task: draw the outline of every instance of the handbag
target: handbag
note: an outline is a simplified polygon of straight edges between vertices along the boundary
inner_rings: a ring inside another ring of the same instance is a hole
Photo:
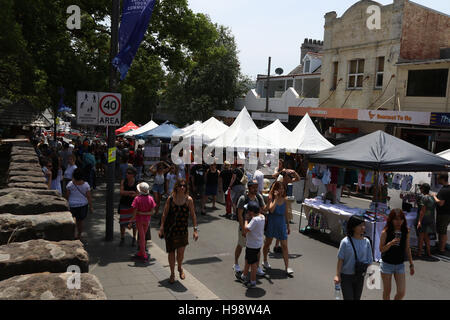
[[[367,264],[359,261],[357,255],[355,247],[351,238],[352,237],[347,237],[349,238],[354,251],[355,257],[355,275],[358,277],[364,277],[370,264]]]
[[[245,173],[245,171],[240,169],[243,173],[243,175],[240,181],[241,184],[246,185],[248,184],[248,177]]]

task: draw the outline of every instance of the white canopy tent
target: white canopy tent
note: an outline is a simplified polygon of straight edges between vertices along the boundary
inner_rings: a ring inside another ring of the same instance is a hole
[[[329,148],[333,147],[334,145],[330,143],[327,139],[322,136],[315,126],[307,112],[306,114],[296,127],[292,132],[289,141],[289,149],[296,150],[296,152],[304,154],[308,154],[322,151]]]
[[[143,126],[137,129],[133,130],[129,132],[124,135],[126,137],[131,137],[142,134],[151,130],[159,126],[159,125],[152,120]]]
[[[212,117],[195,128],[193,131],[183,136],[185,138],[191,137],[192,139],[197,138],[202,138],[202,143],[208,145],[214,140],[226,131],[229,127],[222,122],[213,117]]]
[[[450,149],[448,150],[447,150],[437,154],[437,155],[442,157],[448,160],[450,160]]]
[[[201,126],[203,122],[199,121],[195,121],[194,123],[185,127],[174,131],[172,135],[172,141],[177,140],[181,137],[185,138],[191,136],[195,130]]]
[[[278,119],[271,124],[259,130],[262,137],[278,145],[280,149],[284,149],[287,152],[291,152],[295,153],[296,148],[289,148],[291,142],[292,136],[292,132],[283,125],[281,121]]]
[[[252,149],[279,149],[280,147],[273,141],[264,137],[253,121],[245,106],[239,114],[231,126],[209,144],[209,146],[219,148],[231,148],[247,150]]]

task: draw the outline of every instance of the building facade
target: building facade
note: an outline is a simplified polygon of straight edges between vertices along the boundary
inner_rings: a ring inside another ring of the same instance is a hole
[[[358,117],[353,120],[339,118],[327,123],[334,133],[339,132],[338,128],[347,129],[342,131],[357,132],[361,135],[378,130],[383,130],[435,152],[450,146],[445,140],[450,141],[450,126],[446,127],[445,121],[437,126],[432,121],[433,115],[438,114],[439,119],[446,119],[450,112],[449,98],[450,94],[450,16],[407,0],[394,0],[392,4],[384,6],[374,1],[363,0],[354,4],[339,19],[335,11],[325,14],[324,40],[319,104],[318,108],[331,109],[358,109]],[[343,135],[335,134],[335,138]]]

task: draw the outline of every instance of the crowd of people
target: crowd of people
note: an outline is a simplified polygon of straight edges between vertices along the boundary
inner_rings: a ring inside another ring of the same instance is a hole
[[[191,165],[175,164],[169,160],[157,162],[145,169],[142,145],[135,146],[133,141],[120,140],[116,142],[118,159],[117,176],[120,180],[120,198],[118,210],[120,229],[120,246],[124,246],[126,229],[132,229],[131,247],[137,246],[136,260],[149,261],[150,255],[146,240],[151,240],[150,223],[151,217],[159,217],[159,229],[158,236],[165,239],[171,275],[168,282],[175,283],[175,262],[178,267],[179,278],[183,280],[186,276],[183,270],[184,251],[189,242],[188,232],[189,218],[193,225],[193,238],[196,242],[199,238],[196,211],[206,216],[206,205],[210,198],[211,210],[215,211],[218,194],[223,192],[225,203],[225,218],[237,221],[238,234],[233,267],[236,278],[250,288],[256,287],[256,276],[263,276],[272,269],[267,257],[274,239],[276,243],[273,251],[282,254],[286,276],[293,276],[293,269],[289,267],[288,239],[293,218],[291,205],[293,192],[292,185],[309,176],[322,178],[320,168],[308,167],[301,156],[290,157],[280,160],[272,176],[274,182],[270,185],[263,172],[268,166],[259,162],[253,173],[235,159],[234,164],[225,160],[224,165],[196,163]],[[447,174],[440,174],[437,181],[444,186],[438,194],[431,194],[429,184],[422,184],[420,188],[422,193],[415,230],[408,229],[404,212],[400,209],[392,209],[381,235],[379,247],[382,257],[380,266],[383,285],[383,299],[390,299],[393,276],[397,289],[395,299],[400,300],[405,296],[406,284],[404,261],[409,261],[411,276],[415,273],[409,238],[412,230],[418,233],[418,256],[422,254],[424,243],[427,255],[431,255],[429,234],[437,232],[439,236],[439,251],[444,254],[447,240],[447,228],[450,222],[450,191]],[[93,211],[91,191],[96,188],[96,178],[105,175],[107,154],[106,146],[94,141],[77,139],[69,143],[59,141],[51,146],[43,141],[36,141],[37,151],[49,188],[58,191],[67,198],[77,227],[76,239],[80,239],[83,231],[83,222],[89,211]],[[371,242],[365,236],[365,220],[353,215],[347,223],[347,235],[340,243],[335,284],[341,288],[344,300],[360,300],[363,290],[365,273],[373,261]],[[357,177],[357,173],[329,169],[330,181],[336,180],[337,184],[349,187]],[[242,269],[238,261],[245,248],[245,263]],[[327,187],[327,191],[336,193],[336,189]],[[152,178],[152,187],[145,181]],[[367,181],[367,175],[359,180]],[[307,197],[309,187],[305,185]]]

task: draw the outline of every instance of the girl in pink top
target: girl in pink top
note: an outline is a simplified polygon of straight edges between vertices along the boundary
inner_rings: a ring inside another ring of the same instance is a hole
[[[134,200],[132,204],[132,208],[134,208],[133,215],[131,221],[136,221],[138,231],[139,239],[139,251],[136,255],[137,258],[142,259],[147,262],[148,256],[145,251],[146,245],[145,246],[146,233],[149,227],[151,215],[156,204],[152,196],[149,195],[149,190],[150,188],[148,184],[144,182],[137,185],[137,190],[139,194]],[[129,228],[132,226],[130,221]]]

